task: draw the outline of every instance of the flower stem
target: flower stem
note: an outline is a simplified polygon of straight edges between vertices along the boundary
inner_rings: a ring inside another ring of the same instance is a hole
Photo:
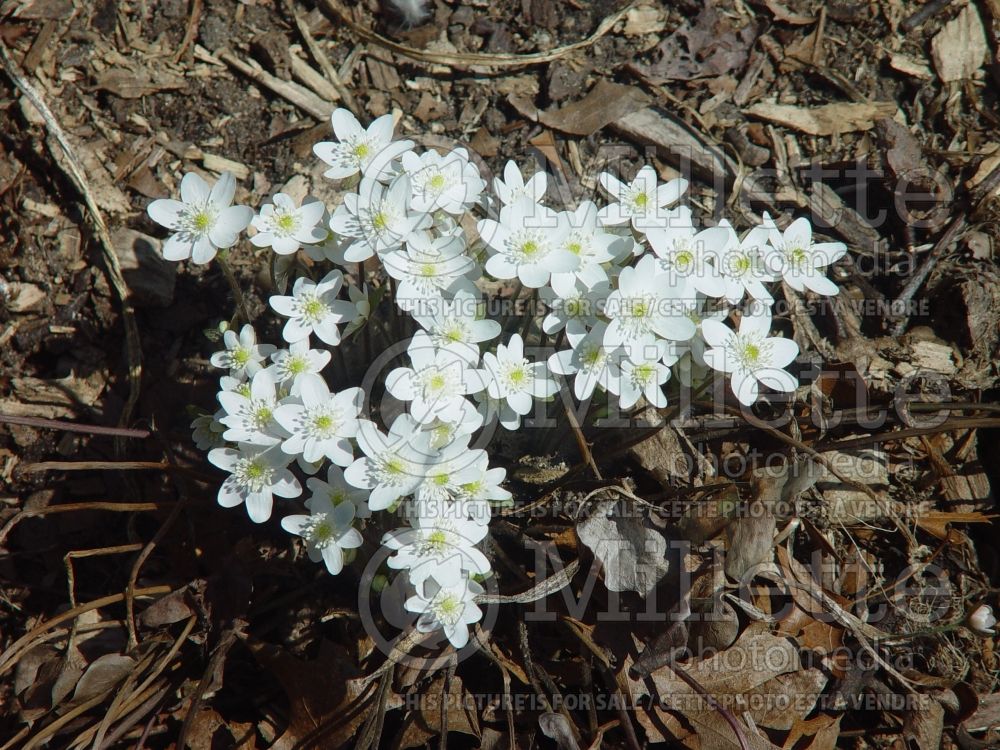
[[[228,263],[228,252],[224,250],[220,250],[217,256],[218,264],[230,287],[237,305],[237,312],[234,316],[232,327],[234,327],[238,321],[239,317],[242,317],[245,323],[250,323],[251,319],[246,306],[245,300],[234,273],[231,267]]]

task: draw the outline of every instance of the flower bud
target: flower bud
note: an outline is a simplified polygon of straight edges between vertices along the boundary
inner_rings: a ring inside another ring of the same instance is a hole
[[[995,635],[996,631],[994,630],[997,620],[993,614],[991,606],[986,605],[981,605],[968,616],[968,624],[973,630],[982,635]]]

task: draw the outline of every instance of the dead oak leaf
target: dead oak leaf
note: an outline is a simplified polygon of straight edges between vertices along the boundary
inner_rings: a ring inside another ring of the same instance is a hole
[[[367,688],[359,688],[360,682],[353,680],[361,674],[345,647],[329,641],[321,641],[318,658],[311,661],[301,660],[281,648],[249,637],[246,642],[249,649],[259,663],[273,674],[287,694],[290,706],[289,721],[286,730],[272,745],[272,750],[289,750],[305,746],[332,748],[345,746],[351,739],[367,715],[369,693],[375,692]]]
[[[739,70],[746,64],[751,46],[756,36],[756,27],[750,23],[736,30],[727,17],[721,14],[711,5],[706,5],[693,21],[687,20],[659,44],[660,60],[654,64],[637,68],[648,78],[659,83],[675,80],[690,80],[721,75],[734,70]]]
[[[460,677],[452,676],[448,683],[448,689],[445,693],[446,676],[442,673],[427,687],[420,692],[420,709],[409,712],[404,720],[399,740],[393,746],[404,749],[425,746],[431,739],[439,735],[443,724],[446,723],[448,734],[455,732],[473,736],[478,740],[482,737],[475,700],[472,695],[466,690]]]

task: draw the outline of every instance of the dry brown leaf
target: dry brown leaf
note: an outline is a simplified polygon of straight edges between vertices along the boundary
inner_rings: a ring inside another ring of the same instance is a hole
[[[825,714],[821,714],[807,720],[800,720],[794,723],[783,745],[783,750],[834,750],[839,736],[840,722],[842,717]],[[803,739],[810,740],[808,744],[802,744]]]
[[[764,684],[780,675],[797,672],[802,668],[797,645],[790,639],[773,635],[753,625],[728,649],[715,654],[710,658],[690,661],[680,666],[710,694],[721,698],[738,716],[751,700],[750,696],[761,691]],[[652,743],[672,737],[684,741],[687,734],[684,725],[670,711],[679,712],[695,729],[702,748],[739,748],[738,743],[731,728],[707,703],[705,698],[691,688],[668,666],[651,673],[644,683],[628,677],[628,684],[634,699],[648,694],[646,685],[651,680],[657,692],[653,706],[649,711],[637,711],[636,717]],[[753,748],[770,748],[773,744],[744,727],[744,733]]]
[[[891,102],[851,103],[834,103],[811,108],[762,102],[745,109],[746,113],[811,135],[826,136],[848,132],[870,130],[879,117],[892,117],[898,106]]]
[[[649,99],[643,92],[634,87],[615,83],[601,79],[584,98],[558,109],[544,111],[538,110],[529,98],[516,94],[509,95],[508,100],[522,115],[547,127],[569,135],[589,136],[611,123],[640,110],[647,106]]]
[[[272,744],[272,750],[285,750],[305,746],[336,748],[347,744],[367,716],[368,702],[366,695],[368,688],[359,688],[360,683],[356,679],[360,673],[347,650],[341,645],[325,640],[321,642],[318,658],[312,661],[300,660],[281,648],[250,638],[246,644],[259,663],[272,672],[288,696],[290,708],[287,730]]]
[[[612,500],[605,500],[598,505],[591,516],[577,526],[577,533],[582,541],[601,563],[605,584],[610,591],[634,591],[645,596],[667,572],[666,540],[661,533],[645,525],[644,520],[622,503]]]
[[[981,68],[989,50],[985,29],[975,4],[969,2],[952,21],[948,22],[931,41],[931,54],[934,65],[940,79],[946,83],[954,81],[969,79]]]
[[[944,725],[944,708],[935,700],[927,695],[920,695],[916,705],[905,713],[904,719],[903,734],[906,738],[914,741],[920,750],[936,750],[941,747],[942,736]]]
[[[789,9],[784,5],[776,0],[764,0],[764,4],[773,15],[775,20],[792,25],[808,25],[816,22],[816,17],[797,13]]]
[[[661,56],[659,61],[649,66],[636,66],[644,75],[655,82],[660,83],[676,80],[688,80],[721,75],[731,71],[741,69],[746,63],[751,45],[756,37],[756,28],[751,22],[736,30],[728,17],[718,12],[713,5],[707,3],[693,21],[687,20],[657,46]]]
[[[395,746],[401,748],[412,748],[426,745],[432,739],[440,734],[442,723],[442,712],[446,716],[448,733],[456,732],[480,738],[481,732],[475,703],[470,693],[464,688],[461,678],[457,676],[450,677],[448,693],[444,693],[445,675],[441,674],[426,687],[420,691],[420,708],[409,712],[404,720],[399,739]]]

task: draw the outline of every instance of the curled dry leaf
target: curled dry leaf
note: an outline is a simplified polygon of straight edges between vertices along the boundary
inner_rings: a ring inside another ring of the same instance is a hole
[[[662,534],[646,525],[645,520],[632,505],[612,500],[607,500],[600,503],[590,517],[576,527],[580,539],[594,554],[601,563],[607,588],[612,591],[634,591],[644,596],[648,594],[669,569],[666,554],[666,541]]]
[[[447,694],[445,690],[446,676],[442,673],[428,685],[420,690],[419,710],[410,711],[404,720],[400,738],[396,746],[400,748],[412,748],[426,746],[432,739],[440,734],[444,717],[448,733],[455,732],[472,736],[479,740],[482,736],[476,706],[471,694],[465,689],[461,677],[455,676],[450,677]]]

